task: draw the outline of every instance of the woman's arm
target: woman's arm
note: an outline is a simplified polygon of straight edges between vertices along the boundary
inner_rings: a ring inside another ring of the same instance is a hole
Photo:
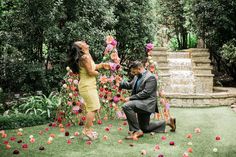
[[[93,71],[92,64],[91,60],[88,56],[84,55],[82,58],[82,64],[83,66],[86,70],[89,76],[96,76],[100,73],[98,71],[94,70]]]
[[[109,70],[110,68],[110,67],[109,63],[99,63],[101,64],[96,64],[96,70],[98,70],[102,68],[105,69]]]

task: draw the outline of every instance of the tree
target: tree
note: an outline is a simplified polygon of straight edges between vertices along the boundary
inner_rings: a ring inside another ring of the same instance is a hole
[[[158,20],[160,25],[162,25],[166,27],[176,36],[178,45],[178,49],[186,49],[187,47],[187,37],[188,33],[187,29],[185,25],[186,21],[185,14],[184,6],[185,8],[185,2],[182,0],[159,0],[158,2],[158,6],[159,6],[157,11],[159,14],[159,18]]]
[[[227,61],[223,60],[222,58],[222,54],[220,53],[220,49],[223,45],[225,43],[236,37],[236,20],[234,16],[236,13],[236,4],[234,1],[226,0],[217,0],[213,1],[199,0],[192,0],[192,16],[194,25],[193,25],[195,30],[198,35],[202,38],[209,49],[211,54],[211,59],[216,62],[218,71],[224,70],[231,76],[236,80],[236,75],[235,71],[229,70],[233,68],[232,64],[227,64]]]
[[[114,3],[115,7],[114,14],[118,21],[115,26],[116,36],[117,40],[119,41],[118,45],[119,55],[121,59],[121,63],[127,62],[129,65],[129,61],[143,58],[145,56],[145,52],[144,45],[148,42],[152,41],[154,36],[154,28],[152,14],[151,16],[152,10],[151,1],[149,0],[117,0],[115,4]]]

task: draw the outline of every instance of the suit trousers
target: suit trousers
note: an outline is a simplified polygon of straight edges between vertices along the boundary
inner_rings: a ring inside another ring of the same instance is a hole
[[[136,107],[135,102],[136,101],[127,101],[122,107],[123,110],[127,118],[128,123],[129,127],[129,131],[138,131],[142,130],[144,133],[155,132],[163,132],[165,131],[166,123],[164,120],[150,122],[150,117],[151,113],[143,110]]]

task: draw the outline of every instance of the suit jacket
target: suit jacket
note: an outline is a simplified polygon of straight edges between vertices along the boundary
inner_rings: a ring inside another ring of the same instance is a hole
[[[157,82],[156,78],[151,72],[147,70],[144,74],[145,75],[140,82],[138,87],[136,91],[134,88],[135,84],[138,78],[136,75],[131,82],[121,82],[120,87],[126,89],[132,89],[132,94],[130,98],[130,101],[137,100],[135,101],[137,109],[138,108],[141,109],[150,113],[158,112],[157,103],[157,92],[156,94],[157,88]]]

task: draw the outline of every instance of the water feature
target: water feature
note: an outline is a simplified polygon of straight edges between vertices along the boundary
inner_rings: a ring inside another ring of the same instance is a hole
[[[230,105],[236,101],[236,88],[213,87],[213,78],[211,62],[209,59],[209,53],[207,49],[190,49],[179,52],[171,52],[164,48],[158,48],[153,50],[153,58],[158,64],[160,70],[159,75],[162,81],[163,87],[170,102],[172,106],[197,107],[213,106],[226,105]]]

